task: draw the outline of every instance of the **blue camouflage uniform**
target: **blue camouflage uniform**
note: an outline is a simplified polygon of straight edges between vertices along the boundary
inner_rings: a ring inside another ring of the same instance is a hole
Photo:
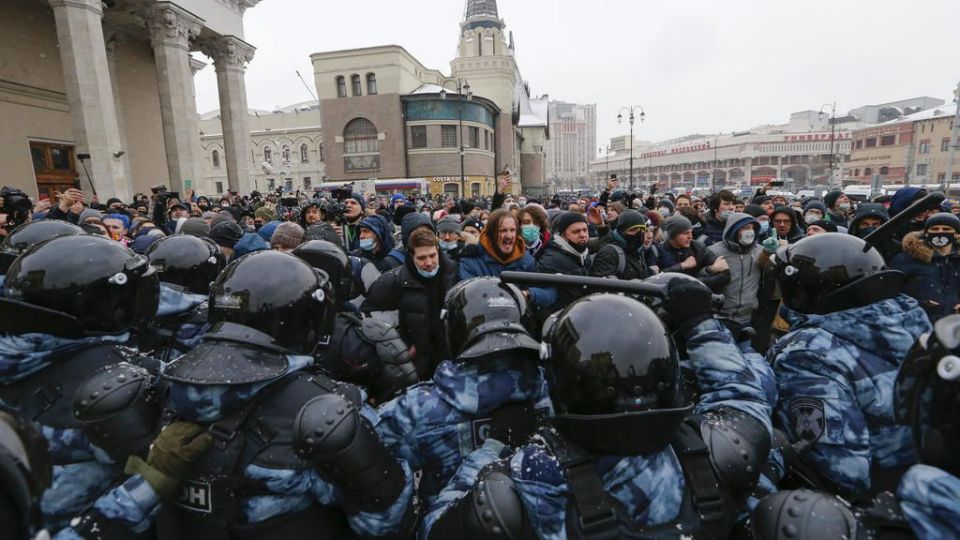
[[[315,502],[324,506],[345,507],[342,496],[335,487],[322,479],[313,467],[301,470],[289,470],[266,468],[251,463],[241,472],[245,478],[259,482],[270,494],[242,498],[240,503],[248,524],[257,524],[275,517],[291,514],[305,510]],[[186,420],[199,423],[214,422],[243,406],[280,377],[266,382],[230,386],[222,385],[199,386],[170,381],[170,407]],[[347,513],[347,519],[353,531],[364,537],[383,536],[397,532],[408,513],[414,497],[413,474],[408,465],[400,459],[406,480],[404,490],[394,503],[383,512],[363,512]],[[288,354],[288,375],[313,365],[313,357]],[[366,404],[366,394],[361,391],[362,406],[359,411],[374,427],[380,422],[376,411]]]
[[[114,488],[97,499],[93,506],[103,516],[125,526],[130,532],[132,537],[146,532],[152,524],[160,508],[160,499],[149,484],[139,475],[133,475],[122,484]],[[70,526],[61,530],[54,536],[54,540],[81,540],[85,538],[72,527],[77,523],[71,522]]]
[[[64,527],[70,519],[78,515],[123,478],[122,464],[117,464],[102,450],[91,444],[81,429],[69,429],[36,424],[47,441],[49,454],[53,464],[51,486],[42,494],[40,504],[44,525],[52,533]],[[0,336],[0,385],[6,386],[15,384],[51,366],[53,354],[61,354],[72,349],[98,344],[123,343],[129,339],[129,334],[73,339],[38,333],[16,336],[6,335]],[[127,519],[122,508],[113,515],[122,520]],[[10,403],[0,403],[3,408],[16,410]]]
[[[426,504],[431,503],[454,474],[462,459],[481,446],[485,439],[482,428],[485,416],[507,404],[528,402],[544,415],[553,413],[546,381],[542,369],[529,359],[507,357],[473,362],[445,361],[439,364],[432,381],[411,387],[403,394],[381,406],[378,410],[380,419],[377,429],[388,447],[415,470],[422,470],[419,491]]]
[[[893,390],[898,368],[917,339],[932,328],[926,314],[913,299],[904,294],[870,305],[825,315],[803,315],[784,307],[782,314],[791,325],[791,331],[780,339],[768,354],[778,381],[779,399],[775,412],[775,419],[790,441],[798,445],[808,463],[834,488],[847,495],[864,494],[871,489],[872,475],[907,467],[916,462],[910,427],[897,425],[894,417]]]
[[[448,485],[429,509],[423,525],[423,537],[427,536],[433,526],[448,508],[461,498],[472,488],[480,469],[499,459],[504,459],[538,537],[544,540],[566,539],[566,509],[571,495],[563,472],[555,458],[535,440],[512,454],[498,441],[488,440],[481,449],[469,456]],[[696,373],[702,394],[695,408],[695,413],[707,415],[722,408],[734,409],[752,416],[771,433],[770,411],[760,377],[749,367],[729,332],[715,319],[698,324],[687,336],[687,350]],[[679,517],[685,490],[685,481],[681,465],[672,446],[648,455],[615,456],[595,456],[594,465],[603,482],[604,490],[623,505],[627,517],[635,523],[652,526],[669,523]]]
[[[167,359],[173,359],[197,347],[211,326],[206,317],[206,304],[208,300],[207,296],[188,292],[178,288],[171,287],[165,284],[161,284],[158,308],[155,322],[148,328],[147,332],[172,332],[171,336],[162,336],[168,344],[169,352],[163,356]]]
[[[915,534],[925,540],[948,540],[960,538],[960,479],[940,469],[925,465],[915,465],[902,477],[897,494],[901,508]]]

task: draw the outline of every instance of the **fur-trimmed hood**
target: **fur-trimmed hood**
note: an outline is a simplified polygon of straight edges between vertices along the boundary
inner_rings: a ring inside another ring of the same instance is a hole
[[[933,259],[935,254],[937,253],[935,249],[927,243],[923,237],[923,231],[916,231],[907,234],[902,241],[903,252],[912,258],[922,263],[929,264]]]

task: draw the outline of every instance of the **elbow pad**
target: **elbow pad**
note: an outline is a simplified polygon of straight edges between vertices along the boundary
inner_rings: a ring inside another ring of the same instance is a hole
[[[294,422],[294,447],[301,458],[313,462],[320,476],[339,490],[348,504],[363,512],[375,512],[387,510],[402,492],[406,484],[406,475],[398,462],[384,444],[371,425],[350,402],[338,394],[330,393],[311,399],[298,413]]]
[[[478,474],[477,483],[464,497],[454,503],[436,522],[430,532],[428,540],[439,540],[453,538],[464,540],[484,540],[494,538],[501,538],[513,540],[534,540],[536,535],[528,518],[523,502],[514,482],[508,475],[495,468],[486,468]]]

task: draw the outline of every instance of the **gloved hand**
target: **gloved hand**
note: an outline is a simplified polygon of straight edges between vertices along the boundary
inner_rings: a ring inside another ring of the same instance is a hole
[[[140,474],[158,495],[169,497],[176,493],[178,486],[191,464],[204,454],[212,442],[210,434],[201,426],[187,422],[175,422],[165,427],[152,443],[146,462],[138,456],[130,455],[125,468],[126,474]]]
[[[675,278],[668,283],[668,294],[663,306],[671,318],[684,333],[698,324],[713,317],[712,308],[712,292],[707,286],[700,282],[679,278]]]
[[[765,251],[770,254],[775,254],[779,246],[779,242],[775,236],[771,236],[762,242],[762,246]]]

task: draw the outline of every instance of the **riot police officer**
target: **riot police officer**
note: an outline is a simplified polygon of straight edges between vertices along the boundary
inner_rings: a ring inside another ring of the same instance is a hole
[[[42,428],[54,466],[51,485],[43,495],[42,508],[44,521],[49,531],[59,530],[66,521],[78,514],[113,484],[122,466],[91,444],[82,431],[82,425],[72,414],[73,399],[77,389],[92,371],[128,361],[156,370],[152,361],[123,346],[133,329],[156,312],[158,284],[155,272],[145,257],[139,256],[120,244],[101,237],[79,235],[54,238],[28,248],[10,266],[5,286],[5,297],[0,300],[0,401],[5,409],[16,411],[20,417]]]
[[[329,335],[335,301],[326,275],[296,257],[275,251],[259,251],[230,263],[211,287],[209,313],[213,326],[198,347],[173,361],[163,373],[168,389],[166,405],[176,417],[203,425],[214,440],[208,453],[189,471],[175,504],[164,505],[157,522],[158,539],[204,536],[209,539],[234,538],[300,538],[320,534],[328,539],[395,534],[410,530],[414,521],[412,472],[390,454],[375,431],[376,413],[364,404],[364,396],[357,388],[308,371],[319,336]]]
[[[773,258],[777,282],[784,302],[783,312],[792,329],[767,352],[778,382],[779,399],[775,411],[776,426],[784,432],[792,447],[787,455],[790,467],[818,486],[852,498],[895,489],[903,472],[916,461],[908,427],[896,424],[891,396],[898,368],[917,339],[932,328],[925,313],[915,300],[901,293],[902,273],[888,270],[879,252],[854,235],[830,233],[812,236],[780,249]]]
[[[756,481],[770,446],[769,410],[759,381],[746,364],[728,332],[711,316],[711,292],[702,284],[679,282],[670,284],[670,298],[665,305],[687,339],[687,347],[703,393],[697,406],[679,400],[679,357],[665,328],[649,308],[630,298],[607,294],[593,295],[577,301],[562,312],[547,334],[552,372],[549,391],[558,415],[552,419],[553,429],[541,429],[529,443],[513,453],[496,441],[490,441],[468,458],[428,514],[424,526],[430,538],[496,538],[606,538],[689,537],[726,538]]]
[[[217,277],[224,266],[225,260],[217,245],[208,239],[184,234],[178,234],[162,238],[150,246],[146,253],[151,265],[156,268],[161,283],[158,309],[155,317],[138,337],[138,345],[141,351],[149,352],[165,363],[196,347],[202,336],[210,327],[207,314],[207,297],[210,285]]]
[[[552,412],[543,370],[538,364],[540,346],[529,334],[523,323],[531,319],[522,292],[514,286],[501,283],[499,278],[481,277],[459,283],[448,292],[445,303],[443,331],[455,360],[440,362],[431,381],[413,387],[379,408],[380,420],[378,427],[388,445],[414,468],[422,471],[419,487],[421,496],[428,504],[433,501],[467,455],[492,436],[517,445],[535,430],[540,420]]]
[[[68,235],[83,234],[83,230],[79,227],[65,221],[51,219],[26,223],[9,232],[3,239],[0,249],[0,274],[4,274],[15,259],[29,247],[43,241],[59,236]]]

